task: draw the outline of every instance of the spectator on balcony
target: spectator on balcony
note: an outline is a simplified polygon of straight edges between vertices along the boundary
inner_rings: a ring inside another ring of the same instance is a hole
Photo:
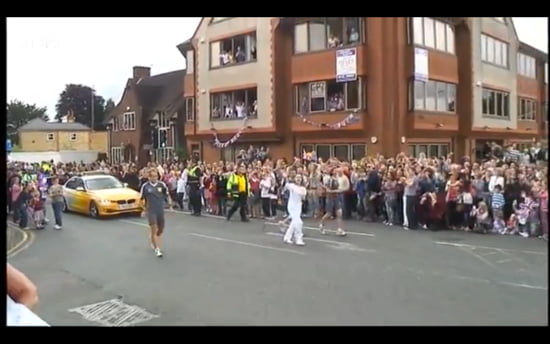
[[[335,48],[341,45],[341,43],[339,39],[333,34],[331,34],[328,40],[328,47],[331,48]]]
[[[220,63],[222,66],[226,65],[230,63],[230,55],[227,51],[223,51],[221,55],[220,56]]]
[[[243,102],[237,102],[235,107],[236,113],[237,118],[245,118],[247,113],[246,110],[245,103]]]
[[[237,63],[241,63],[246,61],[246,55],[243,50],[242,50],[240,46],[237,46],[237,50],[235,54],[235,59]]]
[[[353,26],[350,30],[349,35],[349,44],[355,44],[359,42],[359,33],[358,33],[356,28],[354,27]]]

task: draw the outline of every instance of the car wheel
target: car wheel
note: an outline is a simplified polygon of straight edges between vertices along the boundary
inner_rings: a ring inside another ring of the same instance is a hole
[[[90,204],[89,211],[89,215],[93,218],[98,218],[99,216],[99,212],[96,203],[92,201]]]
[[[62,209],[64,213],[68,213],[70,211],[67,204],[65,197],[63,200],[64,206],[63,204],[63,209]]]

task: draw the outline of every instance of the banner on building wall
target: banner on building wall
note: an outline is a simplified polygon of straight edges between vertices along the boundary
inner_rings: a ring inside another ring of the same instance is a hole
[[[421,48],[415,47],[415,57],[414,61],[415,67],[415,71],[414,75],[416,80],[420,81],[424,81],[424,82],[428,80],[429,73],[428,54],[428,50]]]
[[[357,52],[356,48],[351,48],[347,49],[341,49],[336,51],[336,82],[346,82],[353,81],[357,79]]]

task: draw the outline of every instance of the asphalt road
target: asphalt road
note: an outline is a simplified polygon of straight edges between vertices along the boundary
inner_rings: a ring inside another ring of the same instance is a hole
[[[540,240],[445,231],[440,232],[410,231],[373,224],[347,222],[348,236],[322,235],[313,229],[306,229],[305,247],[283,245],[277,227],[256,221],[244,224],[235,219],[231,222],[212,218],[197,218],[179,213],[168,213],[164,245],[165,258],[155,257],[147,241],[147,227],[143,218],[120,218],[97,220],[74,214],[65,215],[65,229],[34,232],[33,244],[8,260],[29,275],[39,288],[41,300],[37,313],[52,325],[110,325],[68,310],[120,297],[125,304],[141,308],[152,314],[152,318],[136,325],[165,325],[548,325],[548,244]]]

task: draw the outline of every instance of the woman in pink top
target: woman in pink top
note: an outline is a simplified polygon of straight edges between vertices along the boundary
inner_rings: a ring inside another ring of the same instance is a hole
[[[539,193],[540,207],[540,217],[543,236],[541,237],[545,240],[548,240],[548,190],[546,181],[541,181],[541,188]]]
[[[13,221],[18,224],[20,217],[20,208],[18,204],[17,203],[18,198],[22,191],[22,188],[19,177],[15,177],[13,181],[13,183],[10,187],[10,195],[12,204],[13,214]]]

